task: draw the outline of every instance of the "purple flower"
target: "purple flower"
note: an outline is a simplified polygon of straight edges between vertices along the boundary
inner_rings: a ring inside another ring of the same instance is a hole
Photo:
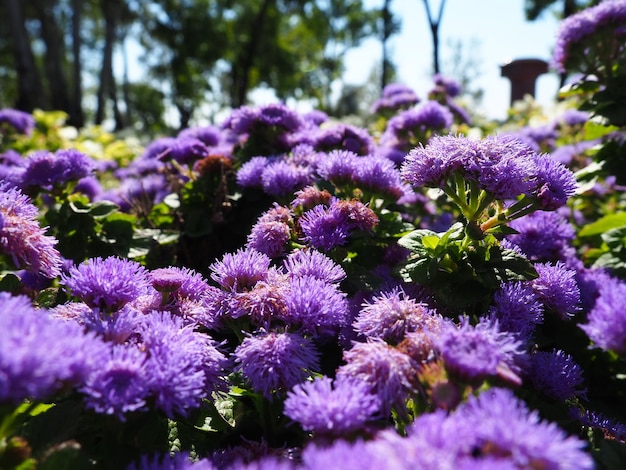
[[[538,413],[528,409],[524,402],[515,397],[511,390],[495,388],[483,392],[476,397],[471,395],[466,404],[460,406],[451,418],[466,430],[462,435],[464,449],[469,450],[476,459],[492,458],[495,462],[502,460],[511,462],[520,468],[589,469],[594,467],[593,461],[589,455],[584,452],[584,442],[573,436],[569,437],[553,423],[541,421]]]
[[[90,306],[108,312],[113,312],[120,309],[126,304],[142,295],[146,294],[150,285],[146,269],[136,262],[131,260],[114,257],[102,258],[91,258],[80,265],[71,267],[68,274],[62,274],[61,281],[72,294]]]
[[[352,178],[352,183],[362,190],[371,192],[392,198],[394,201],[403,196],[403,183],[399,172],[394,163],[389,159],[382,157],[359,157]]]
[[[319,434],[342,435],[361,429],[365,423],[373,418],[379,410],[380,405],[378,397],[371,394],[367,383],[358,381],[333,380],[327,377],[322,377],[310,382],[304,382],[297,385],[288,394],[284,406],[285,415],[298,422],[304,430]]]
[[[590,119],[590,114],[585,111],[581,111],[577,109],[567,109],[559,116],[558,121],[568,126],[577,126],[585,124]]]
[[[538,211],[512,221],[510,225],[519,234],[508,235],[507,239],[519,247],[528,258],[535,261],[558,261],[564,258],[575,236],[574,228],[562,215],[557,212]]]
[[[117,416],[120,420],[124,420],[127,413],[144,409],[146,405],[146,401],[150,393],[150,371],[147,365],[147,355],[134,345],[118,345],[112,346],[107,356],[101,358],[101,363],[89,374],[80,390],[85,396],[85,402],[87,407],[92,409],[99,413]]]
[[[538,295],[529,283],[523,282],[509,282],[501,285],[500,289],[494,293],[493,303],[488,312],[495,318],[502,329],[516,334],[519,339],[523,341],[529,340],[534,330],[536,325],[542,323],[544,309]]]
[[[295,198],[291,203],[291,207],[295,209],[301,209],[306,210],[321,204],[329,205],[332,198],[332,196],[328,191],[319,189],[313,186],[308,186],[300,190],[295,192]]]
[[[382,92],[382,96],[374,104],[372,108],[372,113],[387,112],[394,112],[398,110],[408,108],[418,103],[419,99],[415,92],[408,86],[398,83],[392,83],[385,86]]]
[[[249,317],[253,324],[264,328],[268,328],[272,320],[284,320],[287,314],[287,306],[286,299],[289,294],[289,284],[285,275],[279,274],[273,270],[266,280],[257,282],[253,288],[244,292],[236,293],[228,302],[228,307],[224,314],[233,318],[239,318],[245,316]]]
[[[237,367],[249,381],[253,390],[270,399],[274,392],[280,391],[285,392],[308,377],[311,372],[319,369],[319,353],[311,340],[294,333],[279,333],[272,332],[248,337],[235,349],[234,355]]]
[[[221,261],[214,262],[209,267],[212,272],[211,278],[219,284],[223,289],[236,292],[241,292],[251,288],[259,281],[266,280],[270,262],[270,257],[253,249],[241,249],[233,254],[225,254]]]
[[[217,470],[215,466],[210,460],[206,459],[193,460],[188,452],[179,452],[174,454],[154,455],[144,455],[140,457],[138,461],[129,465],[125,470]]]
[[[344,269],[330,258],[324,254],[318,251],[310,249],[303,249],[292,252],[288,255],[284,262],[284,266],[291,277],[310,277],[318,279],[328,283],[337,283],[343,280],[346,276]]]
[[[148,357],[146,366],[150,373],[149,383],[152,397],[156,406],[164,411],[167,416],[185,415],[189,409],[199,406],[203,398],[212,391],[222,388],[223,383],[221,379],[227,358],[216,348],[212,339],[205,334],[194,330],[194,325],[186,325],[181,318],[165,313],[155,313],[146,315],[138,330],[142,339],[142,346]]]
[[[436,74],[433,78],[434,83],[436,88],[435,89],[436,92],[442,92],[446,95],[451,98],[458,96],[461,92],[461,87],[459,83],[455,80],[451,78],[443,76],[440,74]]]
[[[243,106],[233,111],[230,116],[224,124],[224,127],[231,129],[237,134],[244,134],[256,131],[255,127],[266,127],[277,128],[286,131],[293,132],[302,126],[302,121],[297,113],[281,103],[274,103],[256,108],[252,108]]]
[[[517,374],[517,367],[515,362],[522,354],[521,345],[512,333],[500,330],[498,323],[484,317],[474,326],[470,325],[467,317],[462,317],[458,328],[452,325],[442,331],[433,339],[444,362],[446,370],[450,373],[468,381],[480,383],[489,377],[498,377],[515,384],[522,383]]]
[[[365,382],[369,387],[369,391],[380,399],[381,412],[384,416],[390,413],[392,408],[401,413],[405,410],[405,400],[416,391],[414,380],[418,365],[407,355],[381,341],[372,340],[365,343],[355,343],[351,349],[345,351],[343,355],[345,363],[337,369],[337,379],[347,381],[356,380]]]
[[[313,441],[304,449],[302,457],[303,461],[302,470],[313,470],[337,468],[339,462],[342,470],[371,470],[388,469],[401,470],[419,469],[430,470],[430,467],[418,466],[411,466],[412,460],[405,452],[405,448],[396,442],[390,443],[375,440],[369,441],[357,440],[353,442],[342,439],[337,439],[327,445]],[[438,467],[432,467],[433,470]],[[446,467],[442,466],[442,470]]]
[[[214,126],[206,126],[200,127],[187,128],[180,131],[177,137],[180,138],[194,138],[199,140],[203,142],[206,146],[213,147],[217,146],[221,140],[221,132],[219,128]]]
[[[329,181],[338,186],[351,182],[362,159],[355,152],[344,150],[332,150],[318,162],[317,171],[320,177]]]
[[[557,209],[565,204],[570,197],[574,195],[578,185],[575,176],[566,166],[546,155],[536,155],[534,160],[537,169],[534,187],[531,194],[536,198],[540,209],[549,211]]]
[[[580,300],[580,292],[575,277],[575,271],[568,269],[561,261],[553,265],[546,263],[538,263],[534,265],[540,277],[531,281],[532,288],[537,294],[540,300],[546,308],[559,314],[565,317],[578,311]]]
[[[556,400],[563,401],[576,396],[583,396],[585,391],[581,388],[584,381],[581,367],[575,362],[571,356],[560,350],[556,350],[551,352],[541,351],[531,354],[529,358],[529,365],[525,372],[533,386],[547,396]]]
[[[92,159],[80,152],[74,149],[63,149],[52,153],[45,151],[38,151],[31,154],[27,160],[27,165],[21,179],[20,185],[22,188],[37,187],[43,188],[47,190],[51,190],[56,186],[63,186],[72,181],[77,181],[89,175],[94,170],[95,165]]]
[[[77,323],[51,317],[43,310],[34,308],[28,298],[24,296],[13,297],[8,293],[0,292],[0,329],[2,333],[0,344],[0,402],[18,403],[25,399],[43,400],[66,385],[75,385],[81,382],[95,364],[99,364],[101,353],[104,349],[103,343],[91,334],[85,334],[82,327]]]
[[[272,160],[266,157],[258,156],[252,158],[241,166],[237,173],[237,182],[240,186],[247,187],[262,187],[263,183],[262,175],[264,171]]]
[[[172,142],[170,147],[166,150],[161,159],[173,159],[179,163],[189,165],[196,161],[208,156],[210,152],[208,148],[204,142],[197,138],[189,137],[179,137]]]
[[[282,160],[277,160],[268,164],[263,170],[261,177],[261,184],[265,193],[274,196],[290,196],[297,190],[302,188],[311,183],[314,177],[312,170],[306,167],[298,165]]]
[[[345,245],[351,232],[352,224],[345,218],[343,213],[335,209],[335,205],[329,207],[320,204],[307,211],[300,217],[299,222],[301,228],[304,236],[304,240],[314,248],[324,251],[329,251],[338,246]]]
[[[597,347],[607,350],[611,350],[621,355],[626,355],[626,284],[617,279],[606,276],[598,287],[598,296],[593,307],[587,315],[587,322],[579,326],[581,327]]]
[[[19,189],[10,187],[6,184],[0,183],[0,252],[11,258],[16,267],[38,272],[47,277],[53,278],[59,275],[62,262],[60,254],[53,246],[58,242],[54,237],[45,235],[38,222],[38,210]]]
[[[346,124],[339,123],[316,131],[314,135],[311,143],[316,150],[328,152],[335,150],[346,150],[362,156],[371,154],[375,147],[373,138],[369,135],[368,130]]]
[[[411,143],[415,144],[425,138],[427,131],[441,131],[450,127],[453,122],[453,115],[448,109],[436,101],[426,101],[417,108],[404,111],[398,114],[389,120],[383,139],[389,140],[392,136],[398,144],[407,143]]]
[[[283,222],[272,221],[266,222],[257,222],[251,229],[250,233],[247,238],[247,247],[257,251],[266,255],[270,258],[275,258],[284,254],[291,236],[291,230],[289,225]]]
[[[329,284],[324,280],[311,276],[304,276],[300,277],[291,277],[290,282],[290,289],[286,301],[287,308],[286,319],[290,324],[299,326],[307,333],[318,335],[331,335],[337,333],[339,329],[348,323],[348,306],[345,294],[340,291],[336,284]]]
[[[13,128],[14,131],[20,134],[30,135],[35,126],[35,121],[33,116],[29,113],[10,108],[0,109],[0,132],[7,126]]]
[[[437,329],[442,320],[423,304],[411,299],[401,290],[396,288],[390,291],[382,293],[363,305],[353,324],[355,330],[366,337],[379,338],[391,344],[396,344],[403,340],[406,333],[426,330]]]
[[[586,70],[584,64],[588,54],[586,47],[592,44],[594,34],[603,37],[608,32],[611,39],[615,33],[626,24],[626,3],[622,0],[611,0],[602,2],[597,6],[585,9],[564,19],[560,24],[552,59],[553,66],[560,72],[565,72],[569,69],[577,70],[580,65],[585,73],[593,73],[595,70]],[[610,53],[614,49],[618,52],[624,49],[617,46],[611,47],[602,42],[605,52]]]

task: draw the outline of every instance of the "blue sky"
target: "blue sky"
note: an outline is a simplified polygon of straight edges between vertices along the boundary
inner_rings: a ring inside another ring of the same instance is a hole
[[[476,44],[474,53],[479,63],[480,78],[476,79],[477,85],[485,91],[481,111],[490,118],[503,119],[509,106],[510,92],[510,81],[500,75],[500,65],[512,59],[527,58],[536,58],[549,61],[559,23],[554,14],[548,12],[535,22],[525,21],[523,6],[525,0],[447,0],[440,29],[442,63],[451,56],[451,48],[446,44],[450,41],[462,40],[466,44]],[[432,83],[429,73],[432,69],[432,43],[427,18],[422,0],[392,0],[392,10],[402,21],[400,33],[390,41],[390,51],[398,72],[398,81],[411,86],[423,99]],[[373,39],[367,41],[359,48],[350,52],[347,58],[345,82],[355,84],[363,83],[367,78],[373,65],[381,59],[381,47],[379,42]],[[536,97],[538,102],[547,108],[554,103],[554,97],[558,89],[558,78],[555,73],[541,75],[537,82]],[[381,7],[383,0],[365,0],[369,7]],[[431,8],[436,15],[440,0],[430,0]]]

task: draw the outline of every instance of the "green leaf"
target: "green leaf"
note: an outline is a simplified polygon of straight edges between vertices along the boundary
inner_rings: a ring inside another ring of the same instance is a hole
[[[430,250],[434,251],[437,247],[440,241],[440,238],[436,235],[429,235],[421,238],[421,241],[424,247]]]
[[[609,214],[590,224],[585,225],[578,233],[578,237],[586,237],[600,235],[610,230],[626,226],[626,211],[613,214]]]
[[[419,251],[423,249],[422,238],[426,236],[435,236],[438,238],[436,233],[430,230],[423,229],[419,229],[413,231],[406,235],[402,237],[397,241],[399,245],[412,251]]]
[[[92,204],[89,212],[95,219],[99,219],[104,218],[110,215],[119,210],[119,206],[111,201],[102,200],[104,201],[98,201]]]

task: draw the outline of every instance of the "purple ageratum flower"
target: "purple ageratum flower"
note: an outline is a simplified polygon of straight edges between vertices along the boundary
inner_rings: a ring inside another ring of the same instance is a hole
[[[581,111],[577,109],[566,109],[558,118],[558,122],[559,122],[571,127],[578,126],[585,124],[590,118],[590,114],[585,111]]]
[[[273,159],[261,156],[257,156],[244,163],[238,171],[236,177],[238,185],[245,187],[255,187],[259,188],[263,186],[263,173]]]
[[[173,159],[179,163],[188,165],[192,164],[196,161],[208,156],[210,152],[206,144],[198,138],[188,137],[179,137],[172,142],[171,145],[164,153],[161,157],[161,159]]]
[[[11,258],[16,267],[37,272],[49,278],[54,278],[60,274],[62,261],[61,256],[54,246],[58,241],[53,237],[46,236],[44,230],[38,225],[38,210],[20,190],[5,183],[0,183],[0,252]]]
[[[86,334],[82,326],[77,323],[54,318],[41,309],[35,309],[28,298],[24,296],[14,297],[3,291],[0,295],[0,329],[3,334],[0,343],[0,403],[19,403],[26,399],[44,400],[66,385],[74,385],[82,382],[92,367],[99,364],[101,354],[104,349],[103,343],[92,334]]]
[[[343,357],[345,364],[339,367],[336,375],[337,379],[349,381],[353,380],[365,382],[369,387],[370,392],[380,398],[381,413],[386,416],[393,408],[400,412],[405,411],[405,400],[416,391],[414,380],[418,366],[409,356],[381,341],[372,340],[365,343],[355,343],[351,349],[344,351]]]
[[[539,277],[529,282],[533,289],[537,294],[540,300],[544,305],[546,309],[553,311],[565,317],[573,314],[579,310],[580,298],[580,292],[575,278],[576,272],[568,268],[561,261],[553,265],[546,263],[539,263],[535,264]]]
[[[248,317],[253,325],[268,329],[272,320],[284,320],[287,314],[287,304],[286,299],[289,294],[289,284],[286,276],[272,270],[266,281],[258,281],[253,288],[245,292],[237,293],[227,301],[227,306],[223,313],[223,315],[233,318]]]
[[[571,406],[568,415],[578,421],[584,426],[591,428],[600,430],[604,434],[605,438],[613,438],[623,442],[626,438],[626,425],[612,418],[607,417],[601,413],[600,413],[589,410],[582,411],[578,406]]]
[[[529,366],[524,372],[536,389],[542,392],[547,396],[559,401],[563,401],[576,396],[583,396],[585,392],[582,386],[584,382],[582,369],[573,359],[571,356],[560,350],[550,351],[552,352],[542,351],[534,353],[529,356]]]
[[[390,119],[385,130],[385,135],[394,137],[398,143],[405,143],[419,139],[429,130],[434,131],[441,131],[450,127],[453,122],[453,115],[448,109],[436,101],[427,101],[417,108],[404,111]]]
[[[500,289],[495,292],[492,305],[489,309],[489,314],[496,319],[500,327],[504,330],[516,334],[519,339],[523,341],[529,340],[537,324],[540,324],[543,320],[544,307],[538,295],[529,283],[523,282],[509,282],[501,285]]]
[[[587,315],[587,322],[579,326],[593,342],[595,346],[605,350],[611,350],[621,355],[626,355],[626,283],[614,278],[606,276],[598,287],[598,294],[593,307]]]
[[[391,160],[383,157],[359,157],[352,179],[352,183],[361,189],[390,197],[396,200],[404,195],[403,183],[399,171]]]
[[[506,236],[508,240],[518,246],[529,259],[536,261],[556,261],[563,260],[575,236],[575,231],[573,227],[562,215],[557,212],[538,211],[512,221],[510,226],[519,233]]]
[[[491,458],[495,461],[511,462],[519,468],[586,469],[594,468],[593,460],[584,450],[585,443],[577,438],[568,435],[553,423],[542,421],[538,413],[529,410],[524,402],[517,398],[509,389],[494,388],[487,390],[476,396],[470,396],[465,404],[460,406],[451,416],[458,426],[471,431],[463,433],[465,449],[469,450],[474,458],[479,459]]]
[[[0,130],[6,127],[9,127],[19,134],[30,135],[35,127],[35,121],[33,116],[29,113],[14,109],[8,108],[0,109]]]
[[[156,406],[161,409],[171,418],[177,415],[186,415],[188,410],[199,406],[202,399],[213,391],[223,387],[222,375],[226,362],[225,356],[217,349],[213,340],[205,334],[194,330],[195,326],[184,323],[183,319],[169,314],[156,312],[145,316],[143,324],[138,328],[142,341],[142,346],[148,357],[146,366],[150,373],[149,383],[152,397]]]
[[[530,190],[533,184],[531,180],[535,175],[535,168],[532,163],[533,151],[520,141],[506,137],[489,136],[481,141],[460,136],[434,136],[425,147],[417,147],[409,152],[401,169],[402,176],[414,186],[443,187],[454,174],[460,174],[466,178],[478,182],[479,186],[489,192],[498,199],[511,199]]]
[[[261,394],[270,400],[275,392],[285,392],[308,378],[311,371],[319,370],[319,353],[311,340],[294,333],[283,333],[269,332],[269,333],[246,337],[241,344],[235,349],[234,355],[238,370],[248,379],[253,390]]]
[[[425,330],[437,330],[441,323],[441,318],[437,316],[423,304],[407,296],[404,291],[397,288],[390,291],[381,293],[370,301],[364,303],[361,310],[353,323],[353,327],[358,333],[371,338],[378,338],[391,344],[396,344],[402,341],[407,333]]]
[[[534,161],[536,168],[536,178],[532,190],[530,194],[537,199],[537,204],[541,210],[555,210],[565,205],[568,199],[574,195],[578,185],[575,176],[566,166],[547,155],[543,154],[535,156]]]
[[[363,441],[359,439],[354,442],[342,439],[337,439],[329,444],[318,443],[314,440],[304,448],[302,456],[303,463],[302,470],[334,469],[340,465],[342,470],[376,470],[383,469],[406,470],[417,469],[434,470],[438,467],[412,466],[414,462],[405,452],[405,448],[396,442],[390,443],[378,440]],[[441,470],[447,468],[442,464]]]
[[[306,210],[321,204],[329,205],[333,196],[328,191],[319,189],[313,186],[308,186],[296,192],[294,200],[290,203],[293,209],[301,209]]]
[[[268,164],[263,170],[261,177],[261,184],[265,193],[274,196],[290,196],[297,190],[302,188],[313,182],[314,176],[312,169],[304,166],[296,165],[287,161],[281,160],[277,160]]]
[[[217,470],[217,467],[208,459],[193,460],[188,452],[179,452],[174,454],[154,455],[143,455],[135,462],[129,465],[125,470]]]
[[[622,0],[605,1],[594,7],[588,8],[566,18],[560,24],[552,59],[552,65],[560,72],[565,72],[573,66],[582,63],[576,56],[576,51],[583,54],[585,44],[593,35],[613,30],[617,31],[626,24],[626,3]]]
[[[92,258],[77,266],[70,267],[68,274],[62,274],[61,281],[72,294],[90,306],[108,312],[113,312],[120,309],[126,304],[142,295],[146,294],[150,285],[147,270],[137,262],[131,260],[114,257],[100,258]]]
[[[346,219],[343,213],[336,209],[336,205],[327,206],[320,204],[308,210],[300,217],[298,222],[304,235],[303,239],[314,248],[324,251],[329,251],[338,246],[344,245],[348,240],[351,233],[352,225],[350,221]]]
[[[304,430],[313,432],[317,434],[338,436],[362,429],[364,425],[375,417],[380,407],[379,398],[370,392],[368,384],[360,381],[347,381],[339,379],[333,380],[327,377],[322,377],[310,382],[304,382],[297,385],[288,393],[284,406],[284,414],[301,425]]]
[[[356,153],[346,150],[332,150],[326,155],[320,158],[317,167],[317,172],[321,178],[331,182],[336,185],[341,185],[352,181],[362,160],[363,157],[359,157]]]
[[[316,150],[328,152],[335,150],[347,150],[361,156],[372,154],[375,148],[375,144],[373,139],[365,129],[350,125],[339,123],[329,127],[321,128],[314,133],[311,144]]]
[[[102,414],[113,415],[124,421],[127,413],[146,409],[146,402],[151,392],[150,388],[151,372],[147,365],[148,356],[135,345],[116,344],[111,347],[107,356],[101,358],[101,364],[87,376],[84,384],[80,387],[80,391],[84,394],[86,407]]]
[[[310,276],[291,277],[289,292],[286,298],[286,321],[290,324],[298,326],[306,333],[322,336],[336,334],[344,326],[348,324],[348,305],[345,294],[341,292],[336,284],[330,284],[318,278]]]
[[[440,91],[444,93],[451,98],[457,97],[461,92],[461,87],[459,83],[455,80],[451,78],[443,76],[440,74],[436,74],[433,79],[435,86],[435,91]]]
[[[55,186],[62,186],[71,181],[77,181],[91,174],[95,167],[95,163],[91,158],[80,152],[74,149],[62,149],[53,153],[45,151],[37,151],[28,156],[27,161],[27,165],[21,179],[20,185],[22,188],[35,187],[40,187],[51,191]]]
[[[262,222],[258,221],[251,229],[250,233],[247,238],[247,247],[257,251],[266,255],[270,258],[275,258],[284,254],[289,242],[291,238],[291,230],[289,225],[283,222],[273,221]]]
[[[521,344],[513,334],[501,330],[497,322],[483,317],[475,326],[470,325],[468,317],[462,317],[458,328],[452,325],[448,328],[443,329],[433,340],[444,362],[446,371],[465,380],[479,383],[490,377],[498,377],[515,384],[521,383],[515,361],[522,355]]]
[[[413,106],[419,102],[419,98],[411,88],[405,85],[398,83],[392,83],[385,86],[382,92],[382,96],[374,104],[371,111],[374,113],[389,111],[393,112],[401,109],[405,109]]]
[[[266,281],[270,264],[270,257],[251,248],[238,250],[235,254],[225,254],[221,261],[214,262],[208,267],[212,271],[211,278],[219,284],[225,290],[237,292],[241,292],[251,288],[259,281]]]
[[[205,126],[199,127],[187,128],[180,131],[177,137],[182,139],[191,138],[197,139],[203,142],[206,146],[213,147],[218,146],[221,141],[221,130],[215,126]]]
[[[284,265],[288,273],[292,277],[312,277],[323,281],[327,283],[337,283],[345,279],[346,273],[342,267],[326,255],[318,251],[310,249],[300,249],[289,254],[285,260]]]

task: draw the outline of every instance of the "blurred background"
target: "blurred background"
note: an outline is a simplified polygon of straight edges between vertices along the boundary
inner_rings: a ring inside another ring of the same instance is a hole
[[[424,99],[436,72],[459,82],[463,90],[462,98],[469,111],[494,119],[504,119],[509,108],[510,82],[501,76],[500,65],[514,59],[533,58],[549,61],[560,19],[596,2],[568,0],[277,0],[28,0],[0,0],[0,108],[59,110],[67,112],[69,125],[103,124],[112,130],[132,129],[154,134],[220,121],[232,108],[281,100],[300,111],[317,108],[333,116],[366,115],[386,84],[399,81],[413,88]],[[563,78],[550,71],[537,79],[536,102],[549,107],[554,101]]]

